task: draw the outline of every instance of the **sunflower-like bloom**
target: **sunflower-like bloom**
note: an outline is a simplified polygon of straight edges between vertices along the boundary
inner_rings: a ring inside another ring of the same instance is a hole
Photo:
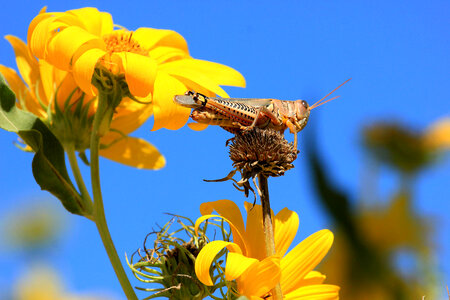
[[[275,256],[265,257],[264,237],[261,206],[245,203],[247,214],[247,223],[246,228],[239,209],[234,202],[227,200],[220,200],[212,202],[203,203],[200,208],[202,215],[196,222],[196,227],[209,218],[221,218],[230,225],[234,242],[229,242],[217,240],[209,243],[201,250],[196,260],[195,268],[197,276],[201,282],[207,285],[214,285],[210,275],[210,267],[218,253],[226,247],[229,251],[226,262],[225,273],[226,280],[236,280],[238,293],[252,299],[270,299],[270,292],[276,284],[280,283],[284,299],[338,299],[339,286],[324,284],[325,275],[313,270],[327,253],[333,243],[333,234],[328,230],[322,230],[313,234],[294,247],[290,252],[286,253],[298,229],[299,219],[296,213],[285,208],[273,217],[274,223],[274,235],[276,252]],[[211,214],[214,209],[220,216]]]
[[[88,148],[93,115],[96,107],[96,98],[87,95],[79,89],[71,73],[58,69],[43,60],[37,60],[30,52],[26,44],[18,38],[13,36],[5,37],[11,44],[15,52],[17,65],[22,79],[13,69],[0,65],[0,70],[16,96],[18,107],[35,115],[44,121],[58,138],[65,148],[70,144],[78,151],[82,151]],[[100,155],[120,163],[140,168],[153,169],[158,169],[164,166],[165,159],[154,146],[142,139],[126,136],[145,122],[152,112],[152,106],[140,104],[126,97],[117,108],[111,125],[111,129],[118,129],[109,132],[102,138],[101,142],[105,147],[100,151]],[[63,119],[59,118],[64,115]]]
[[[131,94],[137,97],[151,97],[155,120],[153,130],[163,128],[178,129],[186,123],[189,117],[190,109],[173,104],[173,95],[182,94],[190,88],[209,96],[219,95],[225,97],[226,93],[219,85],[245,86],[245,81],[241,74],[229,67],[215,63],[191,58],[184,38],[174,31],[149,28],[139,28],[133,32],[122,28],[115,29],[111,15],[89,7],[64,12],[41,13],[31,22],[28,33],[28,43],[33,54],[60,69],[73,73],[74,80],[86,94],[93,95],[97,92],[90,82],[98,64],[116,74],[124,74]]]

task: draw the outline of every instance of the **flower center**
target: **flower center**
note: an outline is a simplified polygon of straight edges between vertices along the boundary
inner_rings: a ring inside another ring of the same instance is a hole
[[[133,32],[131,31],[117,31],[103,37],[103,39],[106,44],[106,51],[110,54],[117,52],[129,52],[138,54],[146,56],[148,55],[148,50],[143,49],[137,41],[132,38]]]

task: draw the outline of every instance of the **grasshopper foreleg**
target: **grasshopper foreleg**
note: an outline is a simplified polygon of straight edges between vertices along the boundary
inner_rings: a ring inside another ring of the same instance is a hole
[[[297,149],[299,148],[297,148],[298,142],[298,136],[296,131],[294,134],[294,148]]]
[[[297,149],[298,141],[298,135],[297,137],[298,130],[297,130],[295,125],[289,120],[290,119],[286,120],[286,126],[289,128],[290,132],[294,134],[294,148]]]

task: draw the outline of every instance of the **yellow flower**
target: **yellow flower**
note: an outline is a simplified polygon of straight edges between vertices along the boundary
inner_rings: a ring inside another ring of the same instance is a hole
[[[245,203],[247,214],[247,223],[246,228],[239,209],[234,202],[227,200],[220,200],[201,204],[200,210],[203,216],[196,221],[196,229],[204,221],[210,218],[221,218],[230,225],[233,236],[234,242],[228,242],[219,240],[210,242],[202,249],[197,258],[195,267],[197,276],[201,282],[207,285],[214,285],[210,275],[210,267],[217,254],[226,247],[229,251],[225,271],[226,280],[236,280],[238,293],[252,299],[267,299],[271,289],[279,282],[285,299],[338,299],[339,286],[324,284],[325,276],[313,270],[327,253],[333,241],[333,234],[328,230],[321,230],[308,237],[286,254],[298,228],[299,219],[296,213],[285,208],[273,217],[276,255],[266,258],[265,253],[261,206]],[[215,210],[220,216],[210,214]]]
[[[16,37],[12,36],[5,37],[11,44],[15,52],[17,65],[23,81],[13,69],[0,65],[0,71],[16,95],[18,108],[29,111],[47,123],[63,145],[74,142],[76,150],[82,151],[89,147],[89,138],[91,126],[89,122],[83,127],[81,120],[74,117],[76,104],[82,100],[83,106],[90,104],[87,118],[91,118],[95,111],[96,105],[95,97],[86,95],[77,86],[71,73],[57,69],[43,60],[37,60],[30,52],[26,44]],[[140,104],[126,97],[116,109],[116,113],[110,127],[119,130],[120,134],[116,131],[111,131],[101,139],[103,145],[108,146],[100,151],[100,155],[115,161],[128,165],[140,168],[153,169],[158,169],[164,166],[165,159],[154,146],[141,139],[126,136],[143,124],[152,113],[152,106]],[[68,131],[63,122],[55,120],[55,106],[72,116],[70,127],[72,131]]]
[[[59,68],[73,73],[74,80],[86,94],[92,95],[96,93],[91,81],[95,68],[99,64],[115,73],[124,74],[131,94],[138,97],[152,97],[152,103],[155,120],[153,130],[162,128],[179,129],[187,122],[190,110],[173,103],[173,95],[182,94],[189,88],[210,96],[218,95],[226,97],[226,93],[219,85],[245,86],[245,81],[241,74],[229,67],[215,63],[191,58],[184,38],[174,31],[149,28],[139,28],[135,31],[129,31],[122,28],[115,30],[111,14],[100,12],[95,8],[88,7],[64,12],[41,13],[31,22],[28,33],[28,43],[33,54]]]

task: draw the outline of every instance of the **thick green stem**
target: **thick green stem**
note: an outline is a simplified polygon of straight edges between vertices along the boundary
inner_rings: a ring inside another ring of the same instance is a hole
[[[269,196],[268,183],[268,178],[261,174],[258,175],[259,183],[259,187],[261,191],[261,199],[263,219],[263,224],[264,228],[266,257],[268,257],[276,254],[273,226],[270,204]],[[279,283],[272,289],[272,296],[274,300],[282,300],[283,298],[281,287]]]
[[[84,182],[79,168],[78,161],[76,157],[74,145],[66,145],[65,148],[66,153],[67,153],[72,172],[76,181],[78,187],[82,197],[83,203],[88,214],[86,217],[92,219],[93,207],[92,200]]]
[[[93,129],[91,137],[90,148],[91,177],[94,202],[94,220],[106,251],[118,279],[127,298],[133,300],[137,300],[137,297],[130,283],[119,258],[108,229],[104,211],[100,182],[99,157],[99,150],[101,134],[103,134],[105,124],[110,122],[113,110],[108,104],[108,97],[115,97],[111,94],[106,94],[99,90],[99,102],[94,119]]]

